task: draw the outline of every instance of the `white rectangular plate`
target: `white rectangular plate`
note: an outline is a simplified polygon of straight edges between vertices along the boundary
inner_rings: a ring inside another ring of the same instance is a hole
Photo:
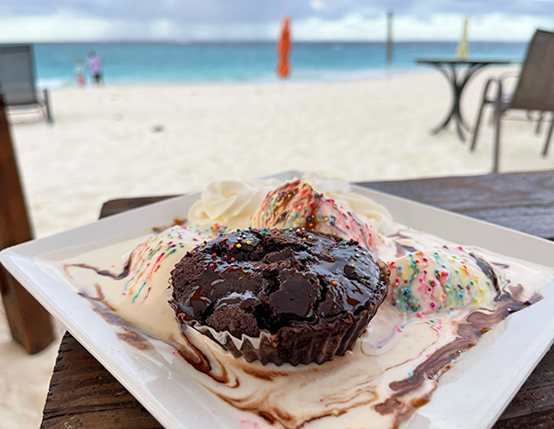
[[[179,372],[179,364],[159,355],[136,350],[117,338],[114,328],[95,312],[53,265],[53,261],[74,256],[147,234],[156,226],[172,224],[173,219],[186,216],[188,209],[199,194],[175,198],[107,218],[85,226],[52,236],[18,245],[0,252],[0,260],[8,269],[30,292],[52,314],[167,428],[245,428],[239,421],[250,417],[230,407]],[[453,369],[443,376],[431,402],[419,409],[408,429],[431,428],[460,428],[475,429],[491,427],[533,369],[548,350],[554,339],[554,318],[551,310],[554,306],[554,284],[553,280],[542,290],[543,300],[522,311],[512,315],[486,336],[457,362]],[[354,187],[355,191],[367,196],[384,205],[390,210],[395,221],[461,244],[478,246],[505,255],[548,266],[554,266],[554,243],[501,227],[361,187]],[[284,180],[299,176],[302,172],[290,171],[273,177]]]

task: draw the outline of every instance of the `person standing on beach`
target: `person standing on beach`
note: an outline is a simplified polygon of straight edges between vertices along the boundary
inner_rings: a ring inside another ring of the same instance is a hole
[[[93,78],[96,84],[99,85],[103,82],[103,77],[102,68],[103,62],[101,57],[97,55],[95,51],[89,51],[88,65],[90,70],[91,70]]]
[[[84,71],[83,62],[80,58],[75,61],[75,68],[74,70],[76,82],[79,87],[83,87],[86,85],[86,81],[84,75]]]

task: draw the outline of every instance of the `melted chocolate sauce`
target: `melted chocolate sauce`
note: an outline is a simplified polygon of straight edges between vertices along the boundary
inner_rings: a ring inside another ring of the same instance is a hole
[[[260,329],[265,329],[274,335],[281,328],[298,322],[316,325],[322,320],[333,321],[342,315],[356,314],[380,304],[386,290],[386,281],[379,267],[356,242],[335,243],[329,238],[311,233],[289,230],[277,232],[252,229],[224,235],[189,253],[178,263],[172,274],[175,303],[184,321],[198,321],[219,331],[228,330],[239,339],[242,333],[255,337]],[[233,316],[245,318],[245,324],[252,320],[255,325],[246,332],[220,326],[227,313],[231,314],[231,307]]]
[[[411,246],[402,242],[406,241],[411,242],[411,238],[399,232],[392,234],[388,235],[388,238],[392,239],[396,249],[395,257],[399,258],[409,253],[417,252],[419,250]]]
[[[96,297],[83,293],[78,294],[88,300],[92,305],[93,310],[103,318],[108,323],[122,328],[124,332],[117,332],[116,335],[122,341],[139,350],[149,350],[153,348],[147,336],[139,329],[128,324],[114,313],[115,309],[106,299],[99,284],[94,284],[97,295]]]
[[[276,407],[263,395],[245,397],[226,393],[202,382],[204,387],[235,408],[258,415],[272,425],[280,424],[287,428],[299,428],[307,423],[329,416],[339,416],[356,407],[369,406],[381,414],[391,416],[397,425],[410,418],[418,408],[428,403],[437,387],[438,378],[448,370],[458,357],[476,344],[481,336],[510,314],[542,299],[538,293],[530,300],[523,300],[523,287],[519,285],[500,291],[495,272],[489,264],[482,259],[471,254],[479,267],[491,281],[498,292],[493,309],[475,309],[457,324],[457,335],[455,339],[435,352],[415,369],[411,377],[391,383],[389,387],[394,393],[386,399],[380,397],[368,386],[361,384],[353,396],[343,398],[338,394],[332,404],[307,415],[295,415],[282,408]],[[220,360],[217,355],[196,345],[193,337],[189,338],[186,323],[190,314],[176,306],[183,329],[182,335],[185,345],[175,341],[167,341],[194,370],[207,376],[221,387],[235,391],[241,386],[241,379],[233,373],[233,367],[252,377],[266,382],[288,377],[297,377],[299,373],[283,371],[270,367],[253,366],[242,360]],[[265,296],[271,297],[280,290],[282,280],[276,275],[261,275],[253,268],[242,268],[240,263],[248,261],[238,252],[233,254],[237,262],[228,267],[207,268],[208,289],[216,296],[221,296],[220,304],[225,307],[257,298],[252,292],[240,291],[224,294],[227,281],[224,277],[229,274],[239,282],[248,281],[258,284]],[[312,276],[301,276],[310,286],[319,287],[315,301],[295,303],[289,321],[297,317],[308,319],[319,311],[332,293],[321,275],[339,270],[347,278],[359,276],[356,270],[350,269],[349,264],[333,258],[328,259],[322,258],[320,271],[315,271],[315,283],[311,283]],[[148,335],[124,322],[114,313],[115,309],[106,299],[99,285],[95,284],[97,296],[80,295],[91,302],[95,311],[111,324],[122,327],[123,331],[116,333],[119,339],[140,350],[153,348]],[[208,300],[200,286],[192,295],[190,315],[203,311],[211,315],[218,307]],[[74,266],[94,270],[98,275],[121,279],[127,277],[131,258],[119,274],[84,264],[65,265],[64,269]],[[288,246],[272,253],[265,262],[262,257],[255,262],[267,264],[277,264],[293,254],[294,246]],[[359,289],[350,290],[344,301],[347,311],[354,311],[363,294]],[[329,364],[311,367],[302,374],[312,371],[325,371]],[[406,246],[396,249],[403,252],[417,250]],[[291,288],[295,290],[302,289],[302,285],[293,284]],[[216,257],[223,258],[224,254],[216,249]],[[262,317],[271,319],[271,313],[262,313]],[[288,267],[289,275],[296,268]],[[421,389],[431,384],[431,389]],[[227,252],[229,260],[231,252]]]
[[[110,324],[122,328],[124,332],[115,333],[119,339],[139,350],[149,350],[153,348],[149,340],[151,338],[160,341],[164,341],[157,338],[151,337],[147,334],[124,321],[118,315],[114,313],[115,309],[106,299],[99,285],[95,283],[95,289],[98,295],[94,297],[84,293],[78,294],[90,302],[94,311]],[[238,379],[235,386],[229,384],[230,381],[226,367],[218,362],[221,374],[215,372],[209,358],[192,343],[186,335],[182,335],[186,345],[184,345],[176,341],[165,341],[169,344],[174,347],[180,356],[196,370],[207,375],[216,382],[221,384],[225,384],[229,387],[238,387]]]
[[[152,227],[152,231],[153,233],[158,234],[174,226],[181,225],[182,225],[188,220],[185,218],[180,218],[176,217],[171,225],[161,226],[156,226]]]
[[[132,252],[125,264],[122,273],[114,273],[108,270],[103,270],[97,267],[92,266],[84,263],[64,264],[63,268],[66,273],[71,277],[67,269],[71,267],[76,267],[93,270],[99,275],[102,276],[110,277],[115,280],[120,280],[128,276],[131,262],[134,252]]]
[[[394,242],[394,243],[396,247],[396,257],[400,257],[408,253],[414,252],[418,251],[414,247],[403,245],[395,241]]]
[[[115,308],[107,301],[103,292],[100,285],[97,283],[95,283],[94,286],[97,295],[96,297],[92,297],[87,295],[83,293],[80,293],[79,295],[90,300],[99,302],[103,304],[110,310],[115,313]]]
[[[194,369],[207,375],[219,384],[224,384],[228,387],[232,388],[236,388],[240,386],[240,381],[236,378],[231,386],[228,372],[225,366],[214,358],[216,365],[220,370],[221,374],[216,373],[214,370],[214,366],[206,355],[190,341],[186,335],[181,336],[184,338],[187,345],[186,347],[175,343],[179,355],[189,363]]]
[[[496,306],[491,309],[475,309],[457,324],[457,337],[452,341],[435,352],[414,370],[411,377],[391,383],[392,396],[380,402],[377,393],[368,386],[360,385],[360,389],[367,389],[357,402],[354,398],[363,391],[356,391],[354,397],[336,398],[334,402],[310,415],[296,416],[285,410],[268,405],[266,396],[254,397],[245,397],[228,394],[203,383],[206,388],[223,400],[237,409],[255,414],[273,425],[278,423],[287,428],[299,428],[309,422],[329,416],[339,416],[356,407],[371,406],[380,414],[393,416],[396,425],[409,418],[420,407],[428,403],[437,387],[438,378],[449,368],[460,355],[476,344],[482,335],[510,314],[540,300],[541,296],[537,294],[530,300],[523,300],[523,287],[519,285],[510,287],[498,294],[494,301]],[[182,335],[185,345],[172,341],[166,341],[178,351],[179,355],[197,371],[206,375],[218,384],[234,391],[242,385],[239,377],[231,374],[233,367],[257,379],[272,382],[278,378],[297,377],[297,373],[284,371],[269,367],[250,365],[243,360],[221,361],[213,353],[202,350],[189,338],[187,328]],[[99,285],[95,285],[97,297],[80,294],[92,303],[95,311],[105,318],[108,323],[122,327],[124,332],[117,334],[119,339],[140,350],[147,350],[152,348],[149,336],[136,328],[128,325],[113,313],[113,307],[106,300]],[[311,372],[315,374],[333,367],[313,365],[305,368],[306,376]],[[416,395],[421,388],[432,383],[432,388],[424,389],[424,393]]]
[[[510,314],[520,310],[543,298],[538,293],[530,300],[521,301],[523,287],[518,285],[498,295],[494,300],[499,304],[494,310],[478,309],[471,312],[458,324],[457,335],[456,339],[435,352],[425,361],[414,370],[412,376],[406,379],[391,383],[390,387],[395,393],[385,401],[374,407],[380,414],[394,414],[396,418],[396,425],[413,414],[417,408],[429,402],[433,393],[438,386],[437,382],[439,377],[443,374],[460,355],[475,345],[481,336]],[[430,380],[435,383],[434,388],[416,401],[406,399]]]
[[[468,254],[475,260],[477,265],[490,280],[493,284],[494,288],[497,292],[500,292],[500,288],[499,286],[498,279],[495,272],[489,264],[481,258],[477,256],[472,253]],[[507,264],[504,268],[508,268]]]
[[[119,339],[125,342],[139,350],[148,350],[153,349],[152,345],[147,340],[143,334],[135,331],[130,331],[125,328],[125,332],[119,332],[116,334]]]
[[[383,415],[392,414],[397,425],[411,416],[415,410],[429,402],[434,391],[438,387],[437,380],[445,372],[460,355],[475,345],[482,335],[510,314],[519,310],[543,298],[538,293],[530,300],[522,300],[523,287],[519,285],[502,293],[496,298],[497,306],[493,310],[483,309],[478,309],[471,312],[459,323],[457,331],[458,335],[453,341],[436,351],[425,361],[413,371],[413,375],[409,378],[391,383],[390,387],[395,393],[383,402],[375,404],[378,398],[374,392],[372,398],[354,402],[344,401],[344,408],[336,405],[317,414],[301,420],[280,409],[264,409],[263,397],[253,405],[251,400],[247,401],[243,398],[238,399],[224,394],[213,389],[209,389],[216,395],[231,405],[241,410],[254,413],[261,417],[271,424],[279,422],[288,428],[298,428],[309,422],[329,416],[337,416],[343,414],[356,407],[372,404],[375,410]],[[262,380],[273,380],[278,377],[296,376],[296,374],[281,371],[259,370],[245,363],[240,368],[246,373]],[[426,383],[434,382],[434,387],[421,396],[415,398],[411,397]],[[194,352],[204,356],[205,361],[209,360],[197,347]],[[204,366],[204,370],[209,368]]]

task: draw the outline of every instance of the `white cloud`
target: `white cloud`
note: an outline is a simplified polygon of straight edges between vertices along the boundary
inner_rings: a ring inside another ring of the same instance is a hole
[[[313,10],[318,11],[324,8],[324,3],[320,0],[310,0],[310,5]]]
[[[128,34],[132,38],[143,40],[157,36],[155,32],[160,30],[160,24],[156,21],[144,24],[117,19],[103,19],[95,17],[79,16],[69,12],[61,11],[55,14],[47,15],[16,17],[0,17],[0,42],[40,42],[73,41],[77,42],[95,40],[126,39]]]
[[[178,38],[178,32],[175,31],[176,29],[170,20],[166,19],[158,19],[154,21],[149,23],[148,28],[148,34],[152,35],[151,37],[156,40],[166,40],[171,39]]]
[[[76,15],[64,12],[60,12],[52,15],[42,16],[12,17],[0,17],[0,43],[35,42],[72,42],[95,41],[124,40],[219,40],[223,39],[240,40],[260,40],[277,38],[279,24],[227,24],[214,26],[206,24],[184,25],[170,19],[156,19],[140,22],[117,19],[103,19]]]
[[[357,14],[352,14],[335,21],[325,21],[315,17],[294,23],[293,28],[296,39],[317,40],[384,40],[386,33],[386,16],[364,18]],[[527,15],[519,16],[494,13],[475,18],[470,18],[468,33],[470,40],[495,41],[528,41],[531,37],[536,28],[550,29],[553,25],[551,17],[540,17]],[[420,40],[425,41],[457,41],[460,37],[464,16],[460,14],[434,14],[425,19],[405,15],[395,16],[393,26],[393,35],[395,40],[402,41]]]
[[[499,41],[529,41],[536,28],[544,28],[548,29],[553,26],[551,17],[545,17],[526,15],[510,15],[498,13],[493,13],[470,19],[468,27],[468,36],[470,40]],[[437,14],[431,16],[428,21],[416,20],[409,17],[400,17],[395,20],[394,33],[396,38],[404,40],[458,40],[461,34],[462,25],[464,16],[456,14]]]
[[[293,23],[292,31],[295,39],[304,40],[382,40],[385,34],[386,24],[385,19],[365,19],[357,14],[350,14],[339,20],[329,21],[325,21],[315,17]]]
[[[67,40],[82,41],[97,38],[103,38],[110,34],[117,28],[117,22],[96,18],[73,17],[62,12],[54,15],[46,16],[6,17],[5,15],[0,18],[0,41],[5,42],[55,41],[62,40]]]
[[[265,40],[277,38],[279,22],[268,24],[191,24],[185,25],[171,18],[144,20],[140,22],[122,19],[104,19],[88,16],[80,16],[63,9],[51,15],[21,16],[0,15],[0,42],[94,41],[115,40],[220,40],[224,39]],[[292,34],[296,40],[384,40],[386,32],[386,14],[377,13],[369,17],[358,14],[350,14],[335,20],[325,20],[318,17],[312,17],[301,20],[293,20]],[[552,19],[546,16],[516,15],[493,13],[470,19],[469,40],[528,41],[537,27],[548,29],[552,27]],[[459,40],[463,16],[459,14],[434,14],[424,18],[405,15],[396,16],[394,20],[394,39],[398,41],[423,40]],[[320,0],[311,0],[323,4]]]

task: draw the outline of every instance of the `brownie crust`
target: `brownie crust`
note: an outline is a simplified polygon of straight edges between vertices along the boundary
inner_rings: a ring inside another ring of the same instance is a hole
[[[314,362],[321,363],[349,350],[362,333],[384,299],[388,285],[388,271],[384,263],[376,263],[368,252],[354,241],[338,242],[332,237],[324,236],[302,230],[266,230],[248,229],[225,234],[212,241],[205,243],[185,255],[171,273],[174,300],[173,305],[184,330],[189,326],[193,326],[213,339],[236,356],[244,356],[248,361],[259,360],[264,364],[270,362],[280,365],[285,362],[293,364]],[[231,337],[214,333],[228,333]],[[260,337],[259,343],[251,340]]]

